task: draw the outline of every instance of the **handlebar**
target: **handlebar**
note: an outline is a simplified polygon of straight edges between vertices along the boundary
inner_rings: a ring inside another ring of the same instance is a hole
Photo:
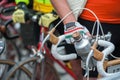
[[[6,13],[12,11],[13,11],[17,8],[14,6],[9,6],[11,7],[3,8],[1,12],[2,13]]]
[[[11,13],[9,16],[8,13],[14,11],[15,11],[15,5],[13,4],[8,5],[10,4],[7,5],[6,3],[7,7],[5,6],[1,6],[0,9],[0,18],[4,20],[8,20],[12,18]]]
[[[103,65],[104,61],[108,55],[114,51],[115,47],[111,42],[102,41],[98,41],[98,43],[99,45],[104,47],[105,49],[101,52],[103,53],[103,57],[102,60],[98,61],[97,62],[97,68],[100,75],[104,76],[108,76],[113,74],[115,73],[109,73],[105,72]]]
[[[97,61],[97,66],[96,64],[99,74],[103,76],[108,76],[120,73],[120,72],[116,73],[109,73],[105,72],[103,65],[104,61],[109,54],[113,52],[115,48],[114,44],[108,41],[104,40],[98,40],[96,45],[93,45],[91,48],[92,51],[93,49],[93,52],[90,56],[88,53],[88,56],[92,57],[93,56]],[[56,41],[52,46],[51,50],[52,54],[56,59],[63,60],[67,60],[76,59],[77,58],[77,54],[75,53],[65,54],[65,52],[63,56],[63,54],[59,54],[58,49],[57,48],[60,43],[64,40],[65,40],[65,36],[67,35],[62,35],[58,37],[54,37],[56,36],[52,34],[54,33],[49,32],[51,33],[49,33],[51,38],[52,35],[53,37],[53,39],[50,39],[53,41],[54,38],[54,41]],[[102,52],[96,49],[97,45],[98,45],[105,48],[104,49]],[[86,63],[87,64],[86,68],[88,68],[88,66],[89,60],[87,60],[91,58],[87,58]],[[104,36],[108,37],[110,36],[106,35]]]
[[[53,43],[52,48],[51,49],[52,55],[56,58],[60,60],[67,60],[76,59],[77,58],[77,54],[76,53],[72,53],[68,54],[64,53],[64,55],[60,54],[59,53],[57,49],[58,45],[64,40],[65,40],[65,36],[67,35],[62,35],[58,37],[57,38],[53,37],[53,39],[50,38],[52,43]],[[107,36],[107,38],[112,36],[108,34],[107,33],[104,37],[106,38]],[[50,33],[49,32],[50,36],[54,36],[56,35],[53,35],[52,29]],[[104,45],[100,45],[103,43],[98,44],[101,46],[106,46]],[[99,42],[101,42],[100,40]],[[95,38],[95,37],[94,36],[94,38]],[[103,37],[102,36],[102,38],[103,38]],[[56,41],[57,42],[55,42],[55,41]],[[103,42],[103,41],[102,40],[102,42]],[[106,43],[107,43],[107,42],[106,41]],[[106,50],[106,49],[105,48],[105,50]],[[111,50],[112,50],[112,49],[111,48]],[[53,42],[53,41],[54,41],[54,42]]]
[[[98,49],[94,49],[97,47],[93,48],[92,48],[94,52],[93,54],[88,55],[87,62],[86,63],[87,73],[88,71],[88,64],[90,57],[94,54],[95,54],[98,56],[100,55],[97,55],[99,52],[101,53],[102,57],[102,59],[98,60],[97,61],[97,68],[98,72],[102,77],[106,77],[120,74],[120,72],[112,73],[107,73],[105,70],[106,67],[118,64],[120,63],[120,60],[115,60],[106,62],[106,64],[104,64],[104,62],[107,56],[113,52],[115,48],[114,44],[108,41],[100,40],[98,40],[98,45],[104,47],[105,49],[101,52],[97,50]],[[109,78],[104,78],[107,79]],[[103,78],[102,80],[104,80]],[[94,55],[94,57],[95,57],[95,56]]]
[[[108,77],[108,76],[97,80],[118,80],[120,77],[120,72],[117,72],[119,73],[115,73],[114,75]]]
[[[97,61],[97,65],[94,66],[97,66],[98,71],[100,75],[106,75],[102,73],[105,73],[103,66],[104,58],[105,60],[106,56],[113,52],[115,47],[114,48],[114,44],[108,41],[104,40],[98,40],[97,42],[96,40],[91,48],[92,49],[88,55],[86,62],[86,75],[89,75],[89,62],[92,56],[93,56],[93,59],[94,57]],[[98,45],[105,48],[104,49],[102,52],[97,49],[96,49]],[[105,34],[105,37],[110,37],[111,35],[109,32],[106,36]],[[110,35],[109,36],[109,34],[110,34]]]
[[[6,39],[14,39],[19,37],[19,35],[18,34],[10,36],[11,35],[8,35],[6,31],[8,30],[8,25],[12,23],[14,21],[11,19],[7,21],[6,21],[4,25],[5,26],[0,27],[1,32]]]
[[[76,59],[77,58],[77,54],[75,53],[68,54],[64,53],[64,55],[60,54],[59,53],[57,49],[58,45],[64,40],[65,40],[65,36],[67,35],[62,35],[58,37],[56,37],[53,33],[55,30],[55,28],[54,28],[49,32],[50,36],[50,40],[53,44],[51,48],[51,52],[53,56],[57,59],[62,60],[69,60]]]
[[[57,52],[57,47],[60,43],[61,42],[65,39],[65,35],[61,35],[63,36],[59,36],[58,39],[58,43],[57,44],[53,44],[51,49],[52,53],[52,54],[56,59],[63,60],[69,60],[76,59],[77,58],[77,54],[75,53],[65,54],[63,55],[59,54],[58,50]]]

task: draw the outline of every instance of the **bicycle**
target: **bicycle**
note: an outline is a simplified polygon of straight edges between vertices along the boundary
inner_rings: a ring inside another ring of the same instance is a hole
[[[103,76],[103,77],[108,76],[109,78],[109,75],[114,75],[114,73],[113,74],[111,73],[107,73],[104,71],[103,62],[107,55],[108,55],[113,52],[114,48],[114,44],[113,44],[110,42],[109,42],[111,34],[105,35],[103,32],[102,27],[100,23],[98,18],[96,17],[98,16],[95,16],[97,20],[96,19],[97,27],[97,34],[94,42],[90,42],[91,44],[92,49],[90,51],[87,58],[85,59],[86,61],[85,68],[83,69],[86,69],[86,73],[88,77],[87,79],[89,80],[89,67],[91,67],[91,65],[90,66],[88,65],[90,60],[92,60],[93,64],[93,65],[92,67],[97,66],[97,67],[99,74]],[[60,60],[69,60],[74,59],[76,58],[76,54],[74,52],[74,54],[72,53],[68,55],[64,55],[58,54],[59,52],[57,50],[57,46],[64,40],[67,35],[61,35],[63,36],[55,37],[54,38],[55,40],[51,42],[53,42],[53,46],[52,50],[53,48],[52,52],[53,51],[52,53],[54,57]],[[118,65],[120,63],[118,59],[117,60],[109,61],[108,62],[106,67],[108,67],[114,65]],[[97,49],[96,49],[98,45],[104,47],[104,51],[103,49],[102,53]],[[103,35],[101,37],[99,34],[99,26],[101,30]],[[97,64],[91,59],[93,56],[94,58],[97,62]],[[54,35],[50,33],[50,35],[51,35],[55,36]],[[116,73],[115,74],[119,74],[120,72]],[[94,37],[91,38],[94,40]],[[85,8],[85,9],[89,11],[89,10]],[[68,15],[70,14],[72,13],[68,13]],[[63,18],[64,19],[67,15]],[[92,35],[93,37],[93,32]],[[111,63],[112,62],[114,63]]]
[[[30,61],[30,65],[32,61],[33,63],[31,64],[34,64],[32,68],[33,68],[33,70],[37,67],[35,66],[40,67],[38,65],[39,65],[41,66],[40,70],[48,70],[46,71],[50,70],[50,74],[49,72],[45,73],[49,75],[48,76],[49,77],[45,77],[47,76],[47,75],[44,76],[44,73],[40,73],[41,75],[40,79],[43,80],[44,77],[45,79],[45,80],[49,80],[47,79],[49,78],[50,80],[60,80],[58,74],[55,69],[53,65],[53,62],[55,62],[59,64],[60,66],[66,70],[66,72],[69,72],[71,76],[74,76],[72,77],[76,79],[74,80],[77,80],[75,75],[74,74],[71,70],[71,69],[68,68],[65,64],[58,60],[57,60],[52,56],[50,51],[46,44],[45,45],[43,48],[44,50],[41,51],[41,46],[42,46],[41,44],[44,38],[44,35],[46,31],[45,32],[43,31],[47,29],[46,28],[41,26],[40,33],[39,32],[40,36],[40,40],[38,41],[40,41],[38,45],[37,51],[32,47],[31,47],[33,51],[34,54],[33,57],[31,57],[23,61],[21,61],[18,63],[15,64],[17,65],[13,65],[15,66],[11,68],[13,69],[9,69],[11,70],[7,72],[6,75],[3,76],[3,80],[6,80],[10,78],[11,76],[12,78],[12,76],[16,70],[19,70],[21,66],[23,66],[25,64],[29,64]],[[34,72],[30,78],[32,78],[32,80],[36,79],[35,78],[35,75]],[[35,18],[40,16],[40,15],[38,16],[34,16],[31,18]],[[53,75],[53,78],[52,79],[50,77],[52,77]],[[33,21],[37,21],[35,20],[37,19],[33,20]],[[40,71],[43,72],[45,71]],[[39,64],[37,65],[35,64]],[[6,77],[7,76],[9,77]]]
[[[32,60],[31,61],[29,60],[27,61],[26,60],[22,62],[19,63],[20,65],[17,64],[3,78],[3,80],[9,80],[10,77],[14,74],[15,71],[20,68],[23,65],[26,63],[30,61],[31,62]],[[53,57],[54,61],[55,61],[66,70],[66,72],[68,72],[75,80],[77,80],[76,75],[71,70],[64,65],[58,60],[54,58]],[[49,35],[43,40],[43,42],[42,42],[41,47],[40,47],[41,49],[38,49],[38,51],[37,52],[39,52],[37,53],[39,57],[40,56],[41,58],[44,58],[45,55],[43,54],[44,53],[44,50],[42,50],[43,47],[45,42],[49,36]],[[32,78],[34,78],[34,74]],[[46,52],[46,53],[49,53],[49,52]],[[41,70],[44,70],[44,69],[41,69]],[[42,76],[43,76],[43,73],[42,73]],[[43,78],[40,79],[43,80]],[[41,33],[40,35],[42,35]],[[45,51],[47,51],[47,49]],[[44,66],[42,68],[44,68]],[[54,39],[51,39],[54,40]],[[5,77],[8,76],[8,77]],[[62,20],[61,20],[62,21]],[[46,48],[46,47],[45,47]],[[48,51],[49,51],[49,50]],[[36,52],[35,53],[36,53]],[[43,55],[44,55],[44,56]],[[30,59],[31,59],[31,58]],[[44,59],[43,59],[44,60]],[[44,72],[44,71],[43,71]],[[34,80],[34,79],[33,80]]]
[[[0,43],[1,41],[0,45],[1,43],[0,47],[1,45],[0,60],[0,80],[6,72],[13,66],[14,66],[14,63],[15,65],[17,61],[20,61],[21,57],[20,59],[21,54],[20,56],[21,53],[19,49],[17,44],[16,43],[17,40],[13,40],[19,37],[18,33],[17,35],[16,32],[16,31],[13,27],[12,21],[10,20],[8,20],[12,18],[11,13],[11,12],[15,10],[15,5],[16,7],[15,3],[13,3],[7,4],[5,0],[2,0],[2,2],[0,2]],[[23,72],[26,72],[29,76],[31,75],[28,70],[24,67],[20,68],[25,71]],[[19,54],[13,54],[17,52]],[[8,33],[11,32],[12,29],[12,33]],[[11,25],[8,25],[9,24]],[[9,47],[10,46],[12,47]]]
[[[103,36],[105,37],[101,36],[99,36],[103,38],[101,38],[96,42],[97,41],[93,42],[94,41],[94,37],[92,42],[92,39],[91,42],[90,42],[92,46],[93,43],[93,46],[90,47],[92,48],[88,55],[88,57],[86,59],[86,68],[84,68],[86,71],[88,75],[87,75],[89,79],[89,71],[88,73],[89,69],[90,71],[89,67],[91,67],[91,66],[90,64],[90,66],[88,64],[91,58],[90,59],[90,54],[91,56],[92,57],[93,56],[96,61],[100,61],[101,60],[103,56],[101,52],[96,49],[97,47],[96,43],[99,43],[99,46],[104,46],[108,48],[105,48],[104,52],[105,51],[111,50],[109,51],[112,52],[114,48],[113,44],[108,41],[104,40],[103,39],[107,38],[108,40],[111,35],[110,34],[106,34],[106,35]],[[65,35],[61,35],[63,36],[55,37],[53,38],[57,40],[52,41],[53,43],[52,50],[52,54],[56,59],[63,60],[69,60],[74,59],[77,57],[75,55],[77,54],[73,53],[72,53],[68,55],[57,54],[59,53],[57,49],[57,46],[65,39]],[[97,63],[97,69],[98,69],[100,65],[98,64]],[[93,67],[96,66],[95,63],[93,62],[95,64],[91,64],[93,65],[95,66],[92,66]],[[91,51],[93,50],[94,50],[94,53]],[[100,73],[101,69],[100,71],[99,69],[99,75]],[[56,35],[51,34],[54,36]],[[90,79],[90,80],[94,80],[92,79]],[[94,54],[92,54],[90,53],[92,53]],[[89,80],[88,78],[87,80]],[[103,43],[105,44],[102,44]]]
[[[7,70],[9,70],[11,68],[11,66],[13,66],[16,62],[13,61],[14,58],[10,56],[10,54],[7,53],[6,52],[8,49],[5,48],[7,47],[8,43],[6,43],[6,41],[4,41],[1,43],[1,49],[2,49],[1,54],[0,56],[1,58],[0,58],[0,69],[1,71],[0,71],[0,78],[2,78],[3,75],[6,73]],[[8,38],[7,39],[14,39],[14,38],[18,38],[18,35],[14,35],[14,36],[9,36],[7,34],[5,34],[4,30],[6,30],[6,28],[2,26],[2,28],[3,30],[1,30],[2,33],[4,33],[4,36],[2,35],[2,37]],[[23,70],[29,74],[29,71],[27,70],[27,71],[25,71],[26,70],[25,67],[21,68]],[[13,45],[11,45],[11,48],[13,46],[15,47],[18,48],[16,47],[16,44],[14,44],[12,43]],[[19,53],[19,50],[17,51],[17,49],[16,50],[18,53]],[[4,44],[3,46],[2,44]],[[11,50],[11,51],[13,51]],[[10,60],[10,59],[12,59]],[[10,44],[9,44],[10,45]],[[3,48],[2,47],[3,47]],[[9,55],[9,56],[8,55]],[[16,56],[17,57],[17,56]],[[19,58],[18,58],[19,59]],[[28,72],[27,71],[28,71]]]
[[[60,22],[62,22],[62,20],[70,14],[73,12],[71,12],[61,20],[49,33],[45,38],[45,39],[41,41],[43,42],[39,44],[40,47],[37,51],[33,49],[34,54],[36,54],[40,57],[37,57],[38,58],[34,61],[38,60],[36,61],[40,61],[42,62],[41,60],[43,59],[44,61],[44,57],[48,54],[46,53],[49,53],[49,48],[48,50],[45,43],[49,38],[50,37],[53,37],[52,39],[50,38],[52,40],[50,41],[54,44],[52,50],[53,48],[52,52],[53,50],[52,54],[52,58],[54,56],[55,58],[57,59],[54,59],[58,61],[56,62],[60,64],[61,62],[58,60],[67,60],[75,59],[77,54],[72,54],[72,55],[70,54],[68,58],[67,56],[67,59],[65,57],[67,55],[64,55],[64,57],[64,58],[61,58],[63,55],[59,54],[56,53],[58,53],[57,48],[57,47],[61,41],[63,41],[65,39],[65,35],[60,36],[59,38],[55,37],[55,35],[53,35],[53,33],[57,25],[59,25]],[[102,32],[102,26],[100,26],[100,24],[99,19],[95,16],[97,15],[94,15],[97,19],[95,23],[96,24],[97,22],[98,31],[96,36],[94,40],[94,38],[93,36],[91,40],[90,38],[91,42],[91,47],[93,43],[94,42],[98,41],[100,42],[99,45],[102,46],[100,45],[105,46],[101,44],[101,42],[110,43],[110,44],[111,45],[107,45],[108,48],[104,50],[110,49],[109,48],[109,46],[110,46],[112,45],[112,46],[113,49],[110,48],[111,49],[111,53],[114,48],[113,47],[113,44],[112,44],[111,43],[104,39],[106,38],[103,32],[102,39],[103,40],[99,40],[99,28],[100,28]],[[19,65],[17,64],[4,76],[3,80],[9,80],[12,75],[13,75],[16,70],[17,70],[26,63],[30,62],[32,61],[30,57],[30,60],[27,60],[19,63]],[[88,65],[91,55],[93,51],[94,50],[94,51],[99,52],[100,56],[101,55],[99,59],[98,56],[94,55],[94,57],[96,60],[100,60],[104,57],[103,56],[99,51],[95,49],[96,47],[95,45],[95,48],[92,47],[93,50],[92,51],[91,50],[89,54],[88,57],[89,55],[88,59],[86,56],[86,62],[87,60],[86,65],[87,65],[86,68],[86,72],[89,73],[88,71],[89,71]],[[74,79],[77,80],[77,79],[73,72],[69,71],[69,68],[67,72],[71,74],[71,77],[72,75]],[[31,76],[33,76],[32,79],[34,80],[34,75]],[[66,70],[68,69],[64,66],[62,67],[66,68]],[[35,55],[33,58],[36,58]],[[87,8],[86,10],[88,10]],[[43,26],[42,28],[44,28]],[[42,35],[41,33],[40,35]],[[41,79],[43,80],[43,78]],[[93,40],[95,41],[92,41]]]

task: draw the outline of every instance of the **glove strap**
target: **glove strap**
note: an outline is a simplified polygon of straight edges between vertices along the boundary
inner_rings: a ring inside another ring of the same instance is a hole
[[[80,24],[79,22],[69,22],[71,23],[67,23],[64,27],[64,34],[73,33],[75,32],[73,31],[78,31],[83,29],[85,28],[81,25]],[[73,29],[67,30],[72,27],[73,27],[75,28]]]
[[[64,30],[67,31],[67,29],[73,26],[77,27],[81,26],[82,27],[79,22],[69,22],[71,23],[67,23],[64,27]]]

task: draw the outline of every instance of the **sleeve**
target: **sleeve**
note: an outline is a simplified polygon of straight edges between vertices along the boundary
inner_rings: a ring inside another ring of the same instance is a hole
[[[19,2],[23,2],[27,4],[28,5],[30,1],[28,0],[15,0],[16,4],[21,3]]]

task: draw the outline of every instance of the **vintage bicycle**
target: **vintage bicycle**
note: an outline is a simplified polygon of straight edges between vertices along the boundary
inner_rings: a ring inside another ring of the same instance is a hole
[[[25,72],[26,75],[29,75],[25,77],[27,77],[28,80],[30,78],[32,80],[38,79],[43,80],[60,80],[59,76],[54,66],[54,62],[55,63],[59,64],[62,68],[64,68],[66,72],[67,72],[74,78],[76,79],[74,80],[77,80],[75,75],[74,74],[65,64],[65,63],[62,62],[54,58],[51,54],[51,52],[46,43],[44,46],[44,48],[42,44],[42,42],[44,39],[45,35],[47,31],[46,32],[46,27],[42,26],[40,26],[39,39],[40,37],[38,44],[38,46],[34,45],[30,46],[30,49],[33,50],[33,54],[35,54],[31,57],[28,57],[28,58],[24,60],[19,62],[11,69],[4,75],[2,79],[4,80],[8,80],[12,78],[16,71],[21,69],[21,65],[23,67],[27,64],[32,67],[32,72],[29,71],[29,74]],[[42,16],[41,14],[37,14],[37,15],[34,16],[33,14],[32,17],[30,15],[30,20],[33,21],[38,21],[36,20]],[[54,15],[57,15],[52,13],[51,15],[56,16]],[[42,48],[43,47],[42,50],[41,51],[41,46]],[[37,27],[39,28],[38,25]],[[6,77],[7,76],[9,77]]]
[[[52,57],[51,61],[53,58],[54,60],[55,61],[60,65],[72,76],[73,76],[74,79],[77,80],[76,76],[74,74],[69,68],[65,67],[65,65],[61,65],[61,60],[67,60],[76,59],[77,55],[76,53],[68,54],[65,53],[64,55],[60,54],[59,53],[57,49],[59,44],[64,40],[67,35],[64,35],[57,37],[52,33],[54,32],[56,27],[62,22],[63,19],[70,15],[73,11],[69,13],[62,19],[61,20],[49,33],[44,39],[38,41],[43,41],[39,43],[39,47],[40,46],[37,50],[37,51],[33,48],[32,48],[35,55],[34,56],[34,57],[29,58],[16,64],[13,68],[8,71],[8,74],[7,72],[5,76],[4,74],[3,80],[9,80],[12,75],[14,75],[15,71],[20,69],[23,65],[28,63],[30,62],[34,62],[35,60],[35,63],[32,63],[35,65],[36,62],[41,63],[43,62],[44,63],[45,58],[48,58],[48,57],[45,57],[49,54],[49,55],[49,59],[51,55]],[[97,17],[91,10],[84,8],[86,10],[90,11],[95,16],[97,20],[96,19],[95,24],[97,24],[97,34],[94,38],[93,34],[91,38],[86,37],[83,32],[83,39],[88,40],[88,43],[90,39],[90,43],[91,47],[93,44],[93,48],[92,46],[91,50],[89,46],[89,51],[86,57],[86,55],[84,56],[80,56],[85,58],[82,58],[85,60],[86,64],[85,63],[86,75],[84,76],[88,76],[87,80],[88,78],[89,80],[89,67],[92,67],[90,66],[89,65],[89,60],[91,59],[92,55],[97,63],[97,64],[95,62],[93,66],[101,66],[100,68],[98,67],[97,68],[100,75],[104,76],[108,75],[110,75],[105,73],[103,67],[102,68],[103,62],[104,60],[106,55],[111,54],[114,49],[114,45],[110,42],[106,40],[106,38],[110,39],[110,35],[106,35],[103,33],[101,37],[99,34],[99,30],[100,28],[102,32],[102,26],[101,26],[98,18]],[[44,70],[47,70],[43,68],[47,68],[42,64],[42,67],[39,69],[44,71],[41,71],[41,73],[42,76],[40,76],[41,80],[47,79],[49,78],[44,76],[47,76]],[[52,46],[52,50],[51,48],[52,53],[48,54],[50,53],[49,52],[51,51],[47,48],[46,43],[46,41],[49,40],[50,38],[50,42],[51,41],[53,45]],[[96,44],[100,46],[102,46],[106,49],[103,50],[103,54],[97,49],[96,48]],[[35,80],[35,75],[32,74],[31,76],[32,80]],[[43,33],[44,27],[42,27],[43,29],[40,29],[43,31],[39,31]],[[43,38],[43,34],[42,33],[39,34],[42,35],[40,39]],[[99,63],[101,64],[98,65],[98,63]],[[56,79],[58,80],[60,78]],[[102,73],[104,72],[105,74]],[[114,73],[117,74],[119,73]],[[74,11],[76,11],[75,9]],[[94,25],[93,27],[95,27]]]

